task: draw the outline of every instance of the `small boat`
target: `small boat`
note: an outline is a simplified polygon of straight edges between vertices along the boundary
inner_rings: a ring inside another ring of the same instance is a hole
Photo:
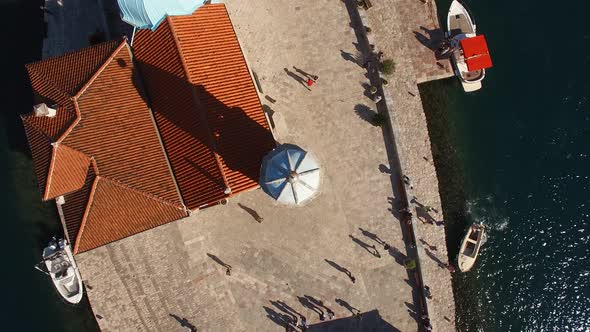
[[[81,300],[83,296],[83,289],[82,280],[67,240],[53,238],[47,247],[43,251],[43,262],[52,280],[55,287],[60,295],[70,304],[78,304]]]
[[[491,57],[488,50],[487,43],[483,35],[476,35],[476,26],[467,9],[457,0],[453,0],[449,9],[447,20],[447,31],[446,35],[447,39],[446,52],[450,54],[455,70],[455,74],[459,77],[465,92],[469,92],[479,90],[482,86],[482,81],[485,76],[485,69],[492,67]]]
[[[481,246],[485,240],[485,228],[483,224],[472,224],[467,233],[462,241],[459,253],[457,258],[458,264],[460,271],[465,272],[469,271],[474,265],[478,255]]]

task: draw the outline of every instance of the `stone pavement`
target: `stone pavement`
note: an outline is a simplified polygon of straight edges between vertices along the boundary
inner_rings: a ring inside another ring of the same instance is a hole
[[[434,0],[427,0],[425,4],[420,0],[382,0],[373,1],[374,7],[363,13],[364,22],[372,27],[371,41],[388,57],[393,58],[397,64],[395,73],[387,78],[390,82],[384,91],[402,170],[411,180],[413,188],[407,188],[409,199],[416,198],[417,203],[412,205],[412,211],[415,217],[414,226],[424,285],[431,287],[432,299],[427,300],[429,315],[435,331],[455,331],[454,321],[455,313],[451,280],[449,273],[442,265],[448,262],[444,227],[419,221],[442,221],[444,218],[440,200],[437,176],[433,161],[427,123],[416,83],[452,76],[449,60],[436,60],[433,52],[441,35],[436,18],[436,5]],[[428,207],[434,208],[437,212],[427,212]],[[436,247],[436,250],[430,249],[428,245]]]
[[[392,173],[382,130],[366,121],[373,113],[376,105],[366,96],[367,77],[358,55],[358,42],[346,7],[341,1],[321,0],[310,2],[286,0],[258,0],[254,6],[251,2],[233,0],[225,2],[251,69],[256,72],[264,92],[261,98],[275,125],[275,136],[279,142],[297,144],[313,153],[322,167],[321,194],[303,207],[293,208],[277,205],[260,190],[240,194],[224,206],[220,205],[197,212],[190,217],[76,256],[100,327],[106,331],[180,331],[192,324],[201,331],[284,331],[283,322],[295,312],[305,315],[315,330],[351,330],[414,331],[418,329],[413,280],[401,263],[405,255],[405,245],[394,202],[400,199],[388,173]],[[293,66],[320,76],[310,91],[292,77],[297,74]],[[335,320],[321,322],[318,313],[327,311],[322,306],[310,304],[316,299],[335,312]],[[260,224],[240,205],[257,211],[265,220]],[[370,314],[360,321],[352,316],[353,307]],[[226,275],[225,269],[216,259],[232,266],[231,276]],[[386,251],[373,234],[392,246]],[[354,284],[342,269],[348,269],[356,279]],[[268,102],[265,94],[277,102]],[[371,254],[376,249],[380,257]]]

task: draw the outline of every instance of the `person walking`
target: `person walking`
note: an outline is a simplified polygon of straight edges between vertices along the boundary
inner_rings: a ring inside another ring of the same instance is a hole
[[[333,319],[334,315],[334,312],[332,310],[328,309],[327,310],[327,315],[330,320]]]
[[[300,327],[302,331],[306,331],[308,327],[306,319],[306,317],[302,316],[301,315]]]

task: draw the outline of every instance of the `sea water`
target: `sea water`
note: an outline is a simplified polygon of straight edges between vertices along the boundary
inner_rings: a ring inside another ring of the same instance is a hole
[[[589,23],[590,1],[547,1],[469,0],[465,2],[475,18],[478,32],[486,36],[494,65],[487,73],[482,90],[465,95],[456,79],[430,83],[421,88],[429,117],[442,140],[434,143],[442,169],[438,169],[447,226],[447,237],[451,258],[455,259],[461,238],[468,224],[482,221],[488,228],[488,239],[473,270],[464,274],[455,274],[453,281],[457,312],[457,326],[460,331],[590,331],[590,63],[590,28]],[[446,16],[450,0],[437,1],[439,13]],[[437,120],[434,112],[443,117]]]

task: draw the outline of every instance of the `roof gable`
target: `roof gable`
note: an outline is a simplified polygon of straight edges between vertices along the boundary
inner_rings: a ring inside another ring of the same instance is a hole
[[[133,189],[122,184],[117,181],[98,176],[93,184],[88,203],[74,247],[75,254],[90,250],[109,243],[187,216],[187,212],[183,209],[161,199]]]
[[[48,173],[47,184],[43,199],[51,199],[82,188],[84,184],[90,163],[90,158],[86,155],[63,144],[59,145],[55,144],[53,148],[52,158]]]
[[[121,40],[114,40],[108,42],[102,43],[73,52],[67,53],[61,56],[47,59],[26,65],[33,89],[44,95],[48,94],[52,95],[56,92],[47,92],[50,90],[56,90],[69,96],[74,96],[88,81],[105,62],[111,55],[116,48],[121,44]]]
[[[77,99],[80,115],[79,121],[64,139],[63,143],[95,158],[100,173],[139,190],[145,191],[181,206],[180,200],[162,147],[158,138],[156,128],[145,100],[140,92],[130,52],[127,47],[121,47],[107,64]]]

